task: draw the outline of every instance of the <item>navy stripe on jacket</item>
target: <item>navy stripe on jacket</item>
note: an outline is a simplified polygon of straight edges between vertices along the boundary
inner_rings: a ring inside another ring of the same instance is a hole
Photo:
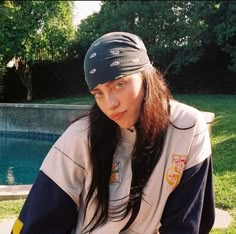
[[[41,170],[27,198],[19,216],[19,220],[24,224],[20,232],[22,234],[62,234],[71,233],[75,224],[77,220],[77,206],[70,196],[65,192],[54,182],[45,174]]]
[[[195,166],[184,171],[182,178],[179,185],[176,188],[171,194],[168,199],[161,219],[161,225],[159,232],[162,234],[208,234],[213,226],[215,217],[214,195],[213,184],[213,179],[211,157],[209,157],[201,163]]]

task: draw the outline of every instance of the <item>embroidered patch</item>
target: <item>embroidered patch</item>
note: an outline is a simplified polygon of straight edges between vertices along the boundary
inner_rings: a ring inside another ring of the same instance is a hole
[[[13,229],[13,234],[20,234],[23,227],[23,222],[22,222],[18,219],[17,219],[14,224]]]
[[[112,165],[112,171],[110,179],[110,184],[120,183],[120,162],[114,161]]]
[[[168,168],[165,176],[167,184],[168,184],[168,188],[172,191],[179,183],[185,167],[186,165],[187,156],[183,155],[173,155],[172,158],[171,166]]]

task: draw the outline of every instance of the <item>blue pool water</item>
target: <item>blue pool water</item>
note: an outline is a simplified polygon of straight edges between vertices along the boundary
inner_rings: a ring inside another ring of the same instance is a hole
[[[23,139],[19,138],[9,137],[0,136],[0,185],[7,185],[32,184],[36,178],[41,164],[47,153],[52,146],[54,142],[50,141],[30,139]]]

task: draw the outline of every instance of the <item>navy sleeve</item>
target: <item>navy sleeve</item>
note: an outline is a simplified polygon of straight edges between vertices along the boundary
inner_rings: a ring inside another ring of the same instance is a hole
[[[17,226],[17,222],[21,222],[22,226],[21,230],[17,231],[17,233],[22,234],[64,234],[71,233],[76,222],[77,218],[77,206],[70,196],[66,193],[56,184],[47,176],[41,171],[40,171],[38,176],[28,196],[22,209],[18,219],[13,227],[12,233],[15,233],[14,228],[18,230]]]
[[[161,220],[161,226],[159,232],[162,234],[208,234],[213,226],[215,217],[214,195],[213,186],[213,180],[211,158],[210,156],[201,163],[195,166],[184,171],[182,178],[179,185],[176,188],[170,195],[167,201]]]

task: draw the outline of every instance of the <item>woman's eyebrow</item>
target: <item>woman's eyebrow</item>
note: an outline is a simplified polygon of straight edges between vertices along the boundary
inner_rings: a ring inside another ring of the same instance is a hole
[[[112,84],[118,80],[112,80],[114,81],[110,81],[103,84],[101,85],[106,85],[104,86],[108,87]],[[99,88],[95,88],[90,91],[91,92],[95,92],[101,90]]]
[[[95,88],[91,90],[90,89],[90,93],[92,93],[98,91],[100,89]]]

